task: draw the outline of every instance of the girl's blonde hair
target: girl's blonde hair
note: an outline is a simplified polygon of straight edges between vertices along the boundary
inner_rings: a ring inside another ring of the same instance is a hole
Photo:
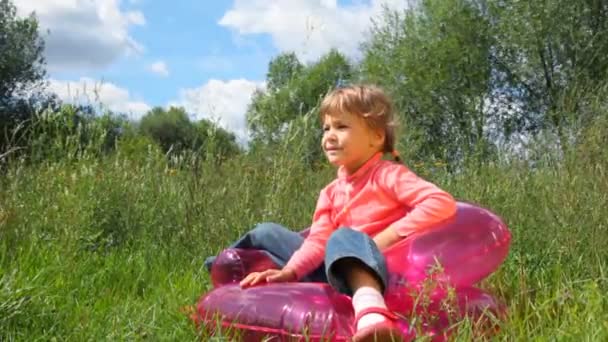
[[[394,115],[392,102],[382,89],[373,85],[350,85],[337,88],[330,92],[323,100],[320,106],[320,119],[323,121],[327,115],[332,115],[338,113],[349,113],[361,117],[371,129],[379,129],[384,131],[385,137],[384,145],[382,151],[386,153],[391,153],[396,161],[400,161],[399,155],[395,147],[396,142],[395,131],[396,124]]]

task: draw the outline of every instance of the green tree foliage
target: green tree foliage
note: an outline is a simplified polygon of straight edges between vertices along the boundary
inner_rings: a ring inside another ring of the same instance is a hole
[[[240,152],[240,148],[236,142],[236,137],[231,133],[218,126],[214,123],[205,119],[193,123],[183,107],[173,107],[166,109],[159,107],[155,107],[142,118],[140,124],[140,130],[142,134],[149,137],[154,141],[159,144],[165,153],[173,152],[178,153],[187,150],[194,151],[198,151],[202,149],[207,153],[211,153],[215,157],[225,158]]]
[[[91,106],[63,104],[57,108],[44,110],[34,115],[25,135],[27,144],[23,147],[30,162],[41,162],[49,160],[76,159],[86,156],[100,157],[114,151],[117,142],[128,128],[129,124],[125,117],[109,112],[98,115]]]
[[[288,85],[293,80],[300,75],[304,67],[293,52],[292,52],[279,55],[269,62],[269,70],[267,74],[267,89],[271,92],[276,91]]]
[[[177,151],[191,147],[195,139],[196,133],[195,129],[190,120],[187,114],[183,108],[172,107],[167,110],[161,107],[155,107],[142,118],[140,124],[140,129],[143,134],[152,137],[162,148],[166,152],[173,150]]]
[[[386,11],[381,21],[373,27],[371,39],[364,44],[364,58],[362,65],[364,77],[385,86],[393,94],[411,140],[407,146],[417,146],[417,152],[421,158],[435,157],[455,162],[473,154],[482,159],[492,156],[497,146],[513,138],[549,130],[558,134],[561,146],[566,146],[573,129],[590,121],[596,112],[587,109],[606,78],[608,71],[608,42],[607,25],[608,2],[592,0],[567,1],[563,0],[536,1],[497,0],[422,0],[414,8],[405,12]]]
[[[37,19],[32,15],[26,18],[17,18],[16,13],[16,8],[10,0],[0,0],[0,152],[13,146],[7,146],[11,139],[11,133],[15,128],[33,115],[34,109],[53,104],[54,100],[43,95],[39,90],[44,81],[45,75],[43,51],[45,42],[39,36]]]
[[[519,104],[522,112],[537,114],[534,121],[516,122],[516,124],[533,124],[539,128],[549,128],[556,131],[565,145],[564,129],[578,121],[589,122],[593,117],[582,117],[578,115],[589,112],[580,110],[604,83],[608,74],[608,2],[597,0],[508,1],[488,0],[487,15],[490,19],[495,43],[494,52],[492,56],[494,66],[499,76],[500,86],[508,91],[514,102]]]
[[[196,132],[195,140],[193,146],[194,148],[205,152],[208,157],[218,158],[221,160],[234,156],[242,152],[240,147],[237,142],[234,134],[222,128],[211,121],[204,119],[197,121],[194,125]]]
[[[350,80],[354,74],[354,68],[345,56],[336,50],[331,50],[318,61],[304,67],[293,53],[281,54],[270,62],[267,76],[268,86],[265,91],[259,90],[253,96],[247,111],[247,120],[252,136],[252,145],[254,149],[259,145],[271,145],[284,141],[288,136],[297,141],[300,148],[297,152],[303,155],[305,160],[312,162],[320,157],[319,139],[321,130],[317,129],[302,131],[303,120],[310,124],[308,117],[317,117],[318,104],[325,94],[336,86],[339,81]],[[300,133],[294,133],[293,127],[297,125]]]
[[[362,63],[364,78],[384,86],[392,95],[407,136],[416,141],[418,157],[425,158],[430,156],[444,160],[456,160],[474,151],[488,152],[490,133],[488,128],[497,112],[487,110],[487,104],[492,103],[491,68],[488,57],[492,46],[492,38],[488,33],[489,23],[470,2],[461,0],[426,0],[421,2],[418,7],[407,12],[385,12],[382,23],[373,26],[371,39],[364,46],[364,59]],[[407,144],[411,150],[413,141]]]
[[[322,159],[319,141],[318,105],[323,96],[340,82],[364,80],[382,85],[394,99],[400,118],[400,145],[409,159],[440,159],[456,165],[471,157],[481,161],[496,158],[502,147],[523,136],[527,138],[540,133],[551,135],[556,146],[564,148],[592,130],[602,109],[605,80],[608,76],[608,2],[598,0],[557,0],[535,1],[509,0],[419,0],[409,10],[399,12],[387,10],[373,25],[369,39],[362,46],[362,60],[354,64],[337,50],[332,50],[313,63],[303,64],[293,52],[278,55],[269,63],[265,89],[255,91],[246,113],[247,123],[251,133],[250,150],[273,148],[280,145],[310,164]],[[54,98],[37,91],[45,76],[42,41],[35,16],[17,19],[15,7],[10,0],[0,0],[0,162],[15,149],[33,151],[32,143],[47,145],[49,141],[79,141],[78,146],[92,146],[82,128],[93,122],[103,137],[93,139],[104,152],[112,150],[127,124],[106,116],[88,115],[86,108],[64,107]],[[155,141],[164,152],[194,151],[209,156],[228,156],[240,152],[235,136],[208,120],[192,122],[183,108],[155,108],[142,119],[138,133],[143,134],[142,147],[149,140]]]
[[[43,52],[44,44],[38,33],[38,22],[33,15],[26,18],[16,18],[16,7],[8,0],[0,0],[0,99],[0,103],[5,104],[14,97],[21,97],[44,80],[45,74]]]

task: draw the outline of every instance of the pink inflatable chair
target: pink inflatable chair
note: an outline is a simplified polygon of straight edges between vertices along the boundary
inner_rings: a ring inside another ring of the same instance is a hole
[[[390,276],[385,298],[388,307],[402,317],[401,330],[413,339],[419,334],[431,336],[434,341],[446,340],[453,325],[465,317],[480,322],[485,317],[504,314],[504,307],[489,294],[472,286],[496,270],[508,255],[511,238],[509,230],[500,218],[486,209],[459,201],[457,213],[453,219],[438,226],[413,235],[393,246],[384,252]],[[212,333],[222,332],[245,341],[259,341],[265,337],[273,337],[272,341],[348,341],[354,333],[354,316],[350,297],[339,293],[325,283],[290,283],[270,284],[243,289],[238,286],[238,282],[251,272],[278,267],[260,250],[226,249],[217,258],[213,265],[211,273],[214,289],[200,298],[194,320]]]

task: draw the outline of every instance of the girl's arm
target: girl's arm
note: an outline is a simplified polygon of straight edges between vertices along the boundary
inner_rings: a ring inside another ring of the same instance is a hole
[[[332,206],[328,189],[327,187],[321,191],[317,204],[309,234],[301,246],[292,256],[286,265],[283,270],[294,273],[297,279],[302,278],[317,268],[323,262],[326,243],[335,227],[331,218]]]
[[[302,245],[292,256],[286,265],[282,270],[271,269],[260,272],[254,272],[246,276],[240,283],[240,287],[246,287],[253,286],[261,282],[275,282],[296,281],[308,274],[318,267],[322,262],[324,258],[325,245],[334,227],[331,216],[332,205],[326,188],[321,192],[314,215],[313,222],[310,228],[310,232]]]
[[[396,229],[388,228],[379,233],[375,235],[373,239],[377,246],[380,251],[382,251],[389,247],[403,238],[405,238],[396,233]]]
[[[453,216],[456,211],[456,202],[452,196],[447,192],[441,189],[434,184],[419,177],[405,166],[401,164],[392,164],[382,171],[380,182],[382,186],[395,196],[398,201],[410,209],[408,213],[402,218],[394,222],[382,232],[377,235],[377,243],[390,245],[398,240],[396,237],[402,238],[411,234],[431,227]]]

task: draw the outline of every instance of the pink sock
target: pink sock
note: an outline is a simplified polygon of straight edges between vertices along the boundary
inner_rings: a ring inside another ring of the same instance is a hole
[[[387,308],[381,293],[372,287],[360,287],[354,294],[352,298],[353,307],[355,312],[355,316],[364,309],[371,307]],[[361,317],[357,323],[357,330],[361,329],[373,324],[381,322],[386,319],[383,315],[376,313],[369,313]]]

